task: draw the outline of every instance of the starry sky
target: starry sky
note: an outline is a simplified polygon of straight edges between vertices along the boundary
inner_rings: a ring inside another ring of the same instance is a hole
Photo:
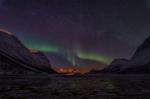
[[[0,28],[2,28],[12,32],[15,35],[29,48],[31,48],[48,53],[54,53],[62,56],[67,60],[73,65],[76,65],[74,58],[93,60],[108,64],[115,58],[128,58],[128,59],[132,56],[138,45],[140,45],[146,37],[150,36],[150,0],[0,0]]]

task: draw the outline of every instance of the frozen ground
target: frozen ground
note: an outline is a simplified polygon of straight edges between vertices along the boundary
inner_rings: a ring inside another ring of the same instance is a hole
[[[44,76],[46,75],[40,76],[36,75],[32,76],[22,76],[8,75],[1,75],[0,78],[0,99],[150,99],[150,75],[98,75],[78,76],[68,76],[54,75]]]

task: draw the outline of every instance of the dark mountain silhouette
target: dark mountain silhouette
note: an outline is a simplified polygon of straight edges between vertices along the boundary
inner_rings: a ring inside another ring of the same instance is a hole
[[[149,37],[139,46],[131,59],[131,63],[129,64],[134,65],[144,65],[149,63],[150,61],[150,37]]]
[[[44,71],[51,73],[55,73],[53,69],[51,69],[51,64],[48,58],[43,52],[37,51],[32,51],[30,50],[31,53],[33,58],[36,60],[36,67],[37,67]]]
[[[114,73],[112,72],[118,73],[122,71],[123,68],[124,70],[124,66],[130,61],[126,59],[116,59],[114,60],[113,60],[109,66],[103,69],[103,72],[105,72]]]
[[[124,59],[115,59],[109,66],[105,68],[101,71],[98,72],[107,73],[150,73],[150,37],[148,37],[137,49],[136,51],[130,60]]]
[[[127,72],[132,73],[150,73],[150,37],[148,37],[137,49],[133,56],[130,60],[130,61],[124,70],[121,71],[124,73],[129,73]]]
[[[38,53],[34,54],[29,51],[15,36],[8,32],[3,30],[0,30],[0,69],[1,73],[19,73],[29,73],[38,72],[42,73],[46,72],[50,73],[54,73],[54,72],[51,68],[49,63],[47,62],[47,58],[42,55]],[[48,69],[49,67],[49,71]],[[42,58],[43,57],[45,58]]]

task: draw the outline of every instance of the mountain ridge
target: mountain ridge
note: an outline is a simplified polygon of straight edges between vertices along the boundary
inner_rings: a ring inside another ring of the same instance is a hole
[[[111,64],[107,66],[107,67],[100,71],[98,72],[101,73],[150,73],[150,37],[149,37],[145,39],[143,43],[139,46],[131,58],[132,59],[126,60],[128,59],[114,59]]]
[[[49,71],[46,71],[42,65],[40,66],[38,66],[40,63],[41,58],[38,56],[37,55],[38,59],[37,61],[37,58],[33,57],[32,53],[30,52],[28,48],[27,48],[21,43],[19,39],[10,33],[7,33],[7,32],[0,29],[0,59],[1,57],[0,63],[0,67],[7,68],[12,68],[13,65],[14,69],[16,65],[19,68],[25,68],[33,72],[38,72],[45,73]],[[51,68],[50,64],[47,61],[47,63],[49,66],[50,67],[46,66],[48,67],[50,71],[48,72],[50,73],[54,72]],[[45,55],[45,60],[47,59]],[[9,73],[11,71],[10,69]],[[7,60],[2,60],[5,59]],[[16,69],[17,71],[17,68]]]

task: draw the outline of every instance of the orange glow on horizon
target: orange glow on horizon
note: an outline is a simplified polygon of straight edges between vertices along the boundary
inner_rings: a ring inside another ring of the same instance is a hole
[[[80,74],[84,74],[90,72],[92,70],[100,70],[100,68],[96,67],[95,68],[91,67],[85,67],[87,66],[83,67],[77,67],[72,66],[68,67],[57,67],[53,69],[55,70],[59,73],[65,74],[68,75]]]
[[[30,48],[27,49],[32,53],[37,53],[38,51],[34,49]]]

